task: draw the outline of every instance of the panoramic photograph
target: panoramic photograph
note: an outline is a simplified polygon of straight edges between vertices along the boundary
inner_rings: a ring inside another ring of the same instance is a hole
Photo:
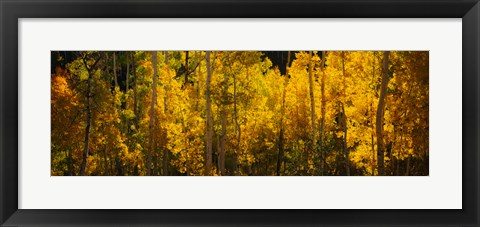
[[[164,51],[51,51],[51,176],[334,176],[429,176],[429,51],[332,51],[326,50],[258,51],[202,51],[194,50]]]

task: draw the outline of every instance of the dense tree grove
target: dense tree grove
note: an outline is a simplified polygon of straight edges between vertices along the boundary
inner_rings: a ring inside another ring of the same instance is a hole
[[[288,51],[282,64],[273,64],[266,52],[256,51],[52,51],[51,100],[51,174],[55,176],[101,175],[110,176],[176,176],[181,175],[276,176],[397,176],[429,174],[429,53],[424,51]]]

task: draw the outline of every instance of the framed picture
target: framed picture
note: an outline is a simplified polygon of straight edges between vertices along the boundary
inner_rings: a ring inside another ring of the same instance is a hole
[[[403,226],[416,225],[478,226],[478,196],[479,152],[478,147],[479,1],[330,1],[316,0],[309,2],[281,1],[122,1],[39,1],[1,1],[1,83],[0,220],[3,226],[51,225],[70,226],[123,225],[225,225]]]

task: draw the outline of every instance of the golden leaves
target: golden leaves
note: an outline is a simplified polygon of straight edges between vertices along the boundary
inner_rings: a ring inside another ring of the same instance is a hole
[[[279,161],[282,173],[287,175],[320,174],[321,149],[327,166],[322,174],[341,174],[340,168],[344,168],[346,160],[343,144],[347,145],[352,171],[359,175],[369,175],[375,172],[376,142],[375,125],[382,70],[382,52],[362,51],[329,51],[326,57],[325,68],[321,68],[321,52],[314,51],[313,57],[307,52],[301,51],[292,56],[287,75],[283,75],[271,60],[257,51],[213,51],[211,60],[213,71],[211,86],[213,121],[213,160],[212,173],[219,174],[217,170],[223,131],[225,135],[226,168],[228,174],[235,175],[234,165],[238,165],[238,174],[274,174]],[[189,175],[201,175],[205,173],[205,151],[206,133],[205,95],[206,75],[205,52],[189,51],[189,81],[185,84],[185,74],[177,74],[181,66],[185,67],[185,51],[169,51],[169,62],[164,64],[165,54],[158,52],[158,75],[153,125],[149,128],[153,69],[150,52],[138,51],[134,53],[135,68],[130,71],[128,90],[125,82],[126,52],[117,52],[117,66],[118,86],[113,87],[113,62],[101,61],[101,67],[92,69],[92,127],[91,142],[87,168],[89,175],[102,174],[105,170],[114,175],[122,170],[123,174],[142,175],[146,173],[145,159],[147,154],[151,154],[154,164],[150,167],[157,170],[156,174],[162,174],[163,161],[167,156],[166,167],[172,174]],[[393,153],[387,159],[389,164],[404,159],[410,155],[415,157],[428,150],[428,52],[398,52],[392,51],[383,126],[385,142]],[[73,171],[77,171],[81,155],[85,129],[85,87],[89,75],[81,58],[69,62],[67,70],[57,69],[51,80],[52,129],[52,173],[63,174],[68,171],[67,162],[70,154],[73,164]],[[308,70],[310,61],[313,67],[314,119],[311,119],[312,108],[310,104]],[[282,163],[278,159],[281,145],[284,151]],[[151,134],[153,142],[151,149],[147,142]],[[316,132],[311,133],[312,120],[316,126]],[[87,65],[93,65],[92,59],[87,59]]]

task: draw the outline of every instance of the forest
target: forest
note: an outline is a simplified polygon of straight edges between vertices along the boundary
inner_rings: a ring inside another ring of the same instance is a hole
[[[429,176],[429,51],[195,51],[51,51],[51,176]]]

